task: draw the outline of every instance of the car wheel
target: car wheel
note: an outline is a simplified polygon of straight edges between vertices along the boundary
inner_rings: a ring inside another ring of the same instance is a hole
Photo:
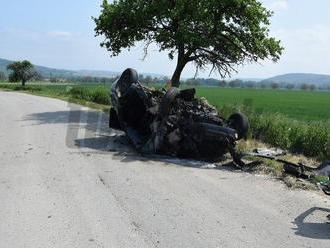
[[[129,68],[128,67],[121,75],[121,76],[118,81],[117,84],[119,88],[121,95],[124,95],[132,84],[138,83],[138,74],[136,70]]]
[[[193,153],[199,157],[196,158],[209,161],[216,161],[220,159],[225,153],[230,152],[235,160],[236,160],[235,146],[236,136],[237,135],[236,131],[228,127],[224,127],[213,124],[199,122],[192,124],[191,129],[191,135],[195,148]]]
[[[219,126],[214,124],[204,123],[199,122],[201,123],[194,123],[193,125],[193,129],[196,133],[200,133],[203,138],[210,140],[215,140],[213,141],[224,139],[232,140],[232,141],[236,140],[236,130],[231,129],[231,128]]]
[[[116,112],[114,108],[110,108],[109,119],[109,127],[114,129],[121,130],[120,124],[117,113]]]
[[[249,124],[248,118],[244,115],[240,113],[235,113],[231,115],[228,120],[228,126],[236,130],[238,135],[238,139],[246,138],[249,130],[250,125]]]

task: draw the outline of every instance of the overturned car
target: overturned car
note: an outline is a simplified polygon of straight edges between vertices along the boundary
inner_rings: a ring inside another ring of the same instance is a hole
[[[235,150],[236,142],[247,135],[249,128],[249,123],[246,117],[240,113],[236,113],[230,116],[227,120],[219,116],[217,110],[206,102],[206,100],[195,98],[195,89],[185,89],[181,90],[174,87],[168,89],[156,90],[145,87],[138,80],[138,73],[133,69],[127,69],[122,74],[120,78],[112,85],[111,96],[112,107],[110,111],[110,119],[109,124],[110,128],[121,130],[125,132],[129,140],[140,153],[145,154],[155,153],[158,154],[209,161],[216,161],[221,159],[225,153],[229,152],[232,156],[234,161],[237,165],[241,165],[241,161]]]

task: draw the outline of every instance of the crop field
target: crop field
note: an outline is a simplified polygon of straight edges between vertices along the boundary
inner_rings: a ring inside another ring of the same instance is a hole
[[[254,109],[258,113],[279,113],[293,119],[305,121],[324,120],[330,120],[330,92],[312,92],[298,91],[276,90],[249,89],[206,87],[197,88],[198,96],[205,97],[212,104],[220,108],[226,105],[248,105]]]
[[[246,105],[252,108],[257,113],[277,113],[296,120],[307,121],[326,121],[330,120],[330,92],[314,92],[298,91],[278,90],[256,89],[234,88],[206,87],[197,87],[197,95],[200,97],[204,97],[212,104],[220,109],[227,105]],[[97,91],[105,97],[110,86],[111,85],[85,84],[55,84],[33,83],[28,86],[30,91],[40,92],[51,95],[64,95],[74,88],[73,92],[77,95],[78,91],[75,91],[77,87],[85,89],[85,93],[80,92],[79,98],[84,98],[83,94],[88,95],[86,92]],[[6,84],[0,83],[0,87],[4,88],[20,90],[19,84]],[[102,103],[107,102],[104,99]]]
[[[197,87],[197,95],[205,98],[219,109],[220,114],[225,117],[234,112],[238,109],[247,115],[251,124],[251,128],[250,137],[257,139],[271,145],[285,149],[294,153],[302,154],[322,160],[330,158],[330,92],[312,92],[296,91],[274,90],[248,89],[207,87]],[[44,84],[29,84],[24,88],[17,84],[8,84],[0,83],[0,88],[9,90],[20,91],[26,91],[34,94],[54,97],[93,107],[99,108],[108,111],[110,99],[108,93],[110,85],[84,84],[79,85],[75,84],[56,85]]]
[[[220,109],[227,105],[247,105],[253,109],[256,113],[278,113],[293,119],[305,121],[325,121],[330,120],[330,92],[314,92],[298,91],[278,90],[256,89],[234,88],[206,87],[197,87],[197,95],[200,97],[204,97],[212,104]],[[110,86],[111,85],[85,84],[53,84],[35,83],[28,85],[30,91],[38,91],[52,95],[63,95],[65,94],[74,88],[75,94],[78,94],[75,90],[77,87],[85,89],[86,92],[97,91],[105,96]],[[6,84],[0,83],[0,87],[4,88],[20,90],[19,84]],[[81,95],[77,97],[85,97]]]

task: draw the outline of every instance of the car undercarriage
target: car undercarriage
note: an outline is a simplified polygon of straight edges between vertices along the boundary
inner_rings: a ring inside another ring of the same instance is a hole
[[[237,155],[235,148],[237,141],[247,136],[249,127],[249,123],[247,119],[243,114],[237,113],[230,116],[227,120],[219,116],[218,111],[204,99],[195,98],[196,89],[182,89],[172,87],[167,90],[163,89],[157,90],[148,88],[142,85],[138,80],[138,75],[136,71],[132,69],[127,69],[113,85],[111,91],[111,95],[112,107],[110,111],[110,127],[124,131],[128,137],[130,141],[138,151],[144,154],[154,153],[185,158],[189,158],[207,161],[217,161],[222,158],[224,154],[228,152],[232,155],[234,162],[240,166],[241,162]]]

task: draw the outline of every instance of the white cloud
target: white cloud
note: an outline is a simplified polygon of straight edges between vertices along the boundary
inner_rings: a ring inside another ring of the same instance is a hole
[[[272,75],[274,76],[279,74],[300,72],[309,73],[329,74],[330,56],[330,48],[328,44],[330,44],[330,27],[323,25],[316,25],[314,26],[299,28],[283,28],[272,32],[272,36],[274,36],[281,40],[285,50],[279,62],[275,64],[269,61],[265,61],[261,62],[262,66],[253,64],[240,69],[239,77],[261,77],[266,78]]]
[[[62,31],[51,31],[46,34],[52,37],[61,38],[70,37],[72,34],[70,32]]]
[[[287,0],[280,0],[276,1],[270,4],[270,9],[274,11],[275,12],[284,11],[282,10],[287,10],[289,8],[289,4]]]

